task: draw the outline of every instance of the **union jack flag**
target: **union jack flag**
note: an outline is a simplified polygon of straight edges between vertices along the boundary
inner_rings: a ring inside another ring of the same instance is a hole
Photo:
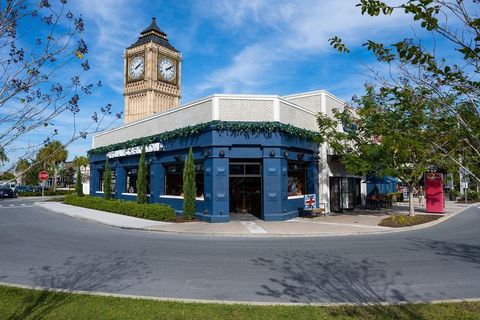
[[[304,196],[304,205],[306,210],[307,210],[311,209],[316,208],[316,195],[314,194],[308,194]]]

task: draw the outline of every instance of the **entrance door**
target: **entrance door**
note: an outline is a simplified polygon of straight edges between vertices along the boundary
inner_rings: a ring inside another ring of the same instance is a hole
[[[241,213],[248,213],[254,215],[260,219],[262,215],[262,188],[261,165],[260,163],[238,162],[230,162],[230,212]]]
[[[330,177],[330,207],[332,212],[343,212],[343,210],[353,210],[356,204],[358,204],[358,200],[360,189],[360,180],[355,178],[349,177]]]
[[[330,187],[330,211],[335,212],[342,212],[342,194],[341,190],[342,190],[341,186],[342,180],[340,177],[330,177],[329,181]]]

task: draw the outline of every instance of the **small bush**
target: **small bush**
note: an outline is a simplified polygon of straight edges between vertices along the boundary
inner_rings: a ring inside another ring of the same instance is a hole
[[[56,196],[73,194],[76,191],[74,190],[65,190],[49,191],[45,190],[44,193],[45,196]],[[40,191],[38,192],[24,192],[18,193],[18,196],[21,197],[25,197],[42,196],[42,192]]]
[[[67,204],[92,209],[114,213],[157,221],[176,221],[176,216],[175,211],[172,207],[162,204],[139,204],[133,201],[115,200],[108,200],[103,198],[90,196],[80,197],[73,195],[69,195],[65,197],[64,203]]]

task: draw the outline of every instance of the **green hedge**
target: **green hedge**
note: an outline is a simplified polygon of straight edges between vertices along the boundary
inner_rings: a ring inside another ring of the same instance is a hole
[[[133,201],[115,200],[107,200],[103,198],[90,196],[80,197],[73,195],[69,195],[65,197],[64,203],[81,207],[93,209],[115,213],[130,216],[152,220],[161,221],[176,221],[176,217],[175,210],[170,206],[162,204],[139,204]]]
[[[65,190],[49,191],[45,190],[44,193],[45,196],[52,196],[67,195],[72,194],[76,191],[74,190]],[[39,192],[22,192],[18,193],[18,196],[23,197],[29,197],[38,196],[42,196],[42,192],[41,191]]]

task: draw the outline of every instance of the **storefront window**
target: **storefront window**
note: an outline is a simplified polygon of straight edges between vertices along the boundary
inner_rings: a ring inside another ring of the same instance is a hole
[[[137,193],[137,188],[138,172],[138,168],[127,168],[126,171],[126,188],[125,192],[130,193]],[[147,165],[147,194],[150,194],[150,169]]]
[[[100,182],[100,184],[98,188],[96,189],[104,192],[105,192],[104,187],[103,189],[104,181],[104,170],[99,170]],[[111,171],[111,192],[114,192],[115,184],[115,172],[113,171]]]
[[[288,195],[293,196],[304,195],[306,192],[306,164],[302,162],[292,161],[288,161]]]
[[[165,165],[165,195],[183,196],[183,173],[184,163],[176,163],[172,164]],[[203,163],[195,163],[196,179],[196,185],[197,197],[203,197],[204,187],[204,168]]]

